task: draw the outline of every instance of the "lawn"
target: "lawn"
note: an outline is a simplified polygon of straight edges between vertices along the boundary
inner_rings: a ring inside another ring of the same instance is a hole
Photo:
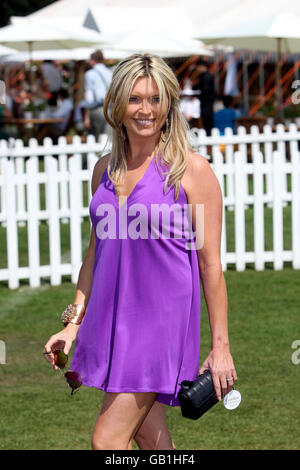
[[[227,411],[221,402],[198,420],[194,421],[183,418],[178,407],[167,407],[167,416],[170,430],[177,449],[300,449],[300,415],[299,392],[300,365],[293,364],[291,357],[294,351],[291,347],[293,341],[300,340],[299,303],[300,272],[287,267],[282,271],[266,270],[262,272],[256,272],[250,269],[239,273],[231,269],[224,273],[227,284],[229,303],[229,324],[231,349],[238,375],[236,387],[242,394],[242,403],[235,411]],[[0,339],[6,343],[6,364],[0,364],[0,404],[1,408],[0,449],[90,449],[91,434],[101,403],[103,392],[94,388],[83,387],[71,398],[68,387],[59,371],[54,371],[46,362],[42,354],[44,344],[51,335],[60,329],[60,314],[67,304],[73,301],[75,286],[66,279],[61,286],[53,287],[45,280],[40,288],[30,288],[25,281],[14,291],[8,289],[3,282],[0,288]],[[204,360],[209,350],[210,338],[206,307],[202,297],[201,353],[200,362]]]

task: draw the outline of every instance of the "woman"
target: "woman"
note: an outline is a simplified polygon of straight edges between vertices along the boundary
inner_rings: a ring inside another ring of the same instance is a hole
[[[102,157],[95,166],[92,179],[92,198],[90,212],[93,225],[89,248],[80,271],[74,303],[79,306],[75,323],[68,323],[64,329],[50,338],[45,347],[46,358],[56,368],[52,351],[62,347],[67,354],[77,337],[71,368],[82,375],[84,385],[97,387],[105,392],[92,437],[92,449],[131,449],[133,438],[140,449],[176,449],[167,426],[165,406],[179,406],[177,395],[182,380],[193,380],[206,369],[211,370],[218,399],[230,391],[237,378],[229,347],[227,320],[227,296],[220,258],[222,199],[219,184],[206,159],[192,152],[187,142],[187,125],[179,109],[180,93],[177,79],[165,62],[156,56],[136,54],[122,61],[116,68],[106,96],[104,107],[106,119],[113,129],[111,154]],[[199,370],[200,334],[200,278],[202,283],[209,314],[212,340],[210,353]],[[204,217],[199,228],[198,206],[204,207]],[[166,215],[170,214],[170,206],[174,212],[172,231]],[[163,224],[155,220],[158,206],[162,211]],[[180,211],[190,203],[190,217]],[[175,227],[181,229],[185,225],[184,236],[179,237]],[[189,236],[195,227],[196,241]],[[192,222],[186,230],[186,221]]]

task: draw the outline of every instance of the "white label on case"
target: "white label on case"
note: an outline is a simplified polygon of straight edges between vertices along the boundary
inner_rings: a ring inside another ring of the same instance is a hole
[[[241,395],[239,391],[232,389],[229,393],[225,395],[224,400],[224,407],[229,410],[232,410],[236,408],[240,405],[241,401]]]

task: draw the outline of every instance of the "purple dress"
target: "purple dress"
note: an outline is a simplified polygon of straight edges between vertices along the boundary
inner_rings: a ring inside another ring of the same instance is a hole
[[[200,347],[200,279],[196,249],[187,248],[187,241],[195,240],[184,227],[192,227],[190,217],[184,208],[188,203],[185,191],[181,185],[178,199],[175,203],[175,187],[163,194],[164,176],[157,170],[161,159],[153,157],[143,177],[136,185],[125,203],[119,208],[116,192],[105,171],[90,204],[90,214],[96,238],[92,288],[86,312],[79,331],[70,368],[82,374],[83,385],[100,389],[106,392],[157,392],[156,400],[170,406],[179,406],[177,395],[182,380],[193,380],[198,376]],[[157,217],[157,207],[163,208],[164,212]],[[172,215],[169,206],[175,207]],[[170,223],[166,223],[168,213]]]

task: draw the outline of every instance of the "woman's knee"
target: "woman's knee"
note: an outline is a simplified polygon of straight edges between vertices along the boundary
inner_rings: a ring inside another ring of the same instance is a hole
[[[150,435],[144,436],[142,436],[137,433],[134,439],[140,450],[167,450],[176,449],[175,445],[172,439],[171,438],[170,440],[168,436],[166,436],[159,438],[156,435],[155,437]]]
[[[97,425],[94,429],[91,442],[92,450],[124,450],[128,449],[129,443],[128,439],[126,434],[120,433],[116,433],[113,428],[105,427],[107,428]]]
[[[156,434],[142,434],[141,432],[137,432],[134,439],[140,450],[165,450],[176,449],[175,445],[173,441],[168,434],[164,434],[160,433]]]
[[[153,436],[146,436],[142,435],[138,432],[135,436],[134,439],[140,450],[155,450],[155,442],[152,437]]]
[[[130,442],[149,411],[155,399],[156,394],[152,392],[147,393],[106,393],[103,400],[99,415],[97,419],[92,438],[92,449],[104,450],[124,450],[128,449]]]
[[[92,450],[128,450],[130,443],[124,440],[125,439],[115,438],[109,438],[105,436],[93,435],[91,443]]]
[[[174,449],[175,447],[170,435],[168,428],[164,405],[156,401],[153,405],[147,416],[142,424],[139,428],[135,435],[134,439],[140,449],[147,450],[157,450]]]

